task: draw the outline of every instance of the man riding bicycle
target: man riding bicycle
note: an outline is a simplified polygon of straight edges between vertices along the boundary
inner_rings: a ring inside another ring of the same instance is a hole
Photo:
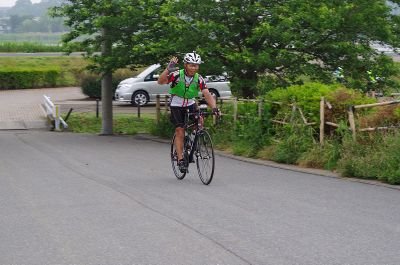
[[[176,66],[178,62],[177,57],[173,57],[170,61],[167,67],[161,74],[158,80],[158,84],[166,84],[171,83],[171,88],[169,92],[172,97],[170,102],[171,118],[170,116],[171,121],[175,126],[176,141],[175,146],[177,152],[179,169],[182,173],[186,170],[185,163],[183,159],[183,151],[185,128],[185,119],[187,111],[194,112],[197,107],[194,98],[198,96],[198,92],[201,91],[207,103],[212,109],[213,113],[219,116],[219,111],[216,105],[216,101],[208,89],[205,81],[202,76],[198,74],[200,64],[202,64],[201,57],[195,52],[185,54],[183,61],[184,63],[184,69],[179,70]]]

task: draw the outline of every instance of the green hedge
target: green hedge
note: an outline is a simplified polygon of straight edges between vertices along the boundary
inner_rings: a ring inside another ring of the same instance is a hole
[[[57,81],[61,76],[61,71],[58,69],[4,69],[0,69],[0,89],[21,89],[25,88],[48,87],[53,87],[57,85]]]
[[[91,98],[101,98],[101,81],[100,77],[92,76],[87,76],[81,80],[81,87],[83,94],[84,94]],[[121,79],[117,79],[113,77],[112,82],[112,93],[114,96],[117,87],[120,82],[122,81]]]
[[[91,98],[101,98],[101,78],[99,75],[89,72],[85,71],[85,72],[80,73],[79,77],[80,83],[81,88],[83,93],[84,94]],[[137,73],[130,70],[124,69],[120,69],[113,73],[112,80],[112,94],[114,95],[116,89],[119,83],[123,80],[133,76]]]

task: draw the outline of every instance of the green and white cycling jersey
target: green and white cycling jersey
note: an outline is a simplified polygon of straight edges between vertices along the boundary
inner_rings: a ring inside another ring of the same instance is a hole
[[[171,83],[171,88],[170,92],[172,96],[170,106],[179,107],[186,107],[194,104],[195,102],[194,98],[199,94],[197,93],[203,90],[208,88],[204,79],[201,75],[196,74],[195,76],[191,77],[187,76],[184,72],[184,70],[179,70],[174,72],[170,73],[168,80],[168,83]],[[183,76],[184,80],[185,81],[181,80]]]

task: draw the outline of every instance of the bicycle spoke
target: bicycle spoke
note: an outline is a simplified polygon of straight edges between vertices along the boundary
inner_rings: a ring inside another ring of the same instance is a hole
[[[208,185],[211,181],[213,177],[214,171],[215,162],[213,148],[211,138],[207,131],[203,131],[199,136],[198,143],[196,159],[196,162],[199,176],[204,185]]]

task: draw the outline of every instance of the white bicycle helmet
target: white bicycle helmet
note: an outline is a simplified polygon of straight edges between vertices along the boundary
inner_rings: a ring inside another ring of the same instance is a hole
[[[184,57],[184,63],[196,64],[200,64],[202,63],[200,55],[199,55],[194,51],[191,53],[187,53]]]

